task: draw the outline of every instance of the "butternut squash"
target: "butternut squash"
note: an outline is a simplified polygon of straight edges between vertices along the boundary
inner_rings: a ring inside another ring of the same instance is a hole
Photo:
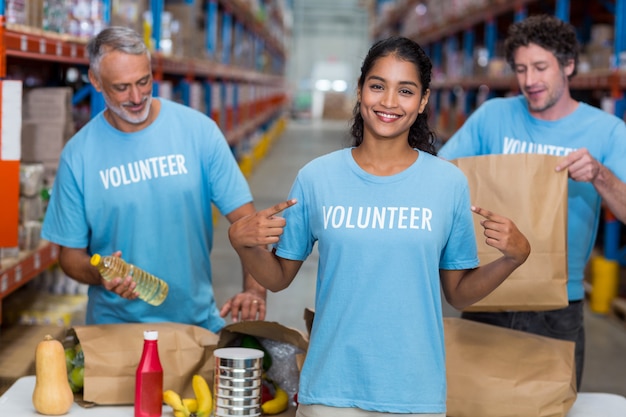
[[[33,404],[37,412],[44,415],[62,415],[67,413],[70,409],[74,400],[73,394],[68,381],[67,370],[63,345],[57,340],[50,335],[46,335],[43,340],[38,343],[36,350],[35,359],[36,381],[32,397]]]

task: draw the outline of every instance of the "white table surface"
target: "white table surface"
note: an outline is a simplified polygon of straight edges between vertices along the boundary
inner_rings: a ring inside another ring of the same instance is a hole
[[[579,393],[575,403],[566,417],[626,417],[626,398],[620,395],[603,393]],[[32,394],[35,382],[35,376],[27,376],[19,379],[0,397],[0,416],[42,416],[35,411],[32,403]],[[90,408],[84,408],[74,403],[67,415],[78,417],[134,417],[134,412],[133,406],[97,406]],[[163,416],[173,416],[172,412],[169,406],[163,406]],[[276,416],[294,416],[294,409]]]

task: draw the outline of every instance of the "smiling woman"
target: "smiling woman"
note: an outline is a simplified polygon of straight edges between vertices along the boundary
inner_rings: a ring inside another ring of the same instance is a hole
[[[314,319],[309,346],[300,379],[297,417],[332,416],[369,417],[387,415],[444,417],[446,406],[446,380],[441,303],[441,288],[449,302],[458,308],[486,296],[526,259],[529,253],[529,243],[510,220],[477,207],[472,210],[485,218],[483,225],[503,255],[490,264],[479,267],[466,177],[458,168],[434,155],[434,136],[428,126],[426,110],[429,94],[431,62],[419,45],[407,38],[393,37],[374,44],[364,60],[358,82],[358,97],[352,127],[353,146],[314,159],[300,170],[287,200],[233,223],[229,231],[230,240],[245,265],[258,282],[275,292],[288,287],[318,242],[319,256]],[[275,244],[274,253],[266,250],[268,244]]]

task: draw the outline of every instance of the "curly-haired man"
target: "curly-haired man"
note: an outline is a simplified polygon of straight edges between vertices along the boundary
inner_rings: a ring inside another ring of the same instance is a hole
[[[511,25],[505,43],[506,57],[517,79],[521,94],[515,97],[490,99],[478,108],[455,135],[441,148],[439,155],[447,159],[486,154],[529,153],[548,153],[562,157],[554,170],[568,170],[568,291],[569,305],[563,309],[533,312],[463,313],[466,318],[575,342],[577,384],[580,389],[584,361],[583,286],[584,269],[588,261],[595,242],[601,211],[601,200],[622,222],[626,221],[626,129],[624,121],[615,116],[572,98],[570,94],[570,80],[576,73],[579,47],[574,27],[550,15],[532,16]]]

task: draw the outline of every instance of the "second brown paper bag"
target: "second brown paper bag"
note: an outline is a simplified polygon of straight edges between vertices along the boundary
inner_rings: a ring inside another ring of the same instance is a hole
[[[85,402],[103,405],[124,404],[132,404],[134,400],[135,374],[143,349],[143,330],[158,330],[158,344],[160,360],[164,370],[164,389],[170,389],[190,397],[193,393],[191,386],[192,375],[198,373],[209,379],[213,372],[213,363],[210,359],[218,343],[219,336],[201,327],[176,323],[128,323],[120,324],[76,326],[72,329],[76,334],[85,354],[85,382],[83,396]]]
[[[445,317],[444,324],[446,352],[447,398],[447,417],[565,417],[577,398],[573,342],[556,339],[458,318]]]
[[[567,306],[567,171],[555,172],[560,157],[536,154],[503,154],[459,158],[451,161],[465,173],[469,182],[471,203],[513,220],[519,229],[531,243],[531,253],[526,262],[515,271],[495,290],[482,300],[464,310],[469,311],[515,311],[550,310]],[[480,223],[483,217],[475,215],[474,220],[480,264],[484,265],[502,256],[501,252],[485,243],[484,230]]]

